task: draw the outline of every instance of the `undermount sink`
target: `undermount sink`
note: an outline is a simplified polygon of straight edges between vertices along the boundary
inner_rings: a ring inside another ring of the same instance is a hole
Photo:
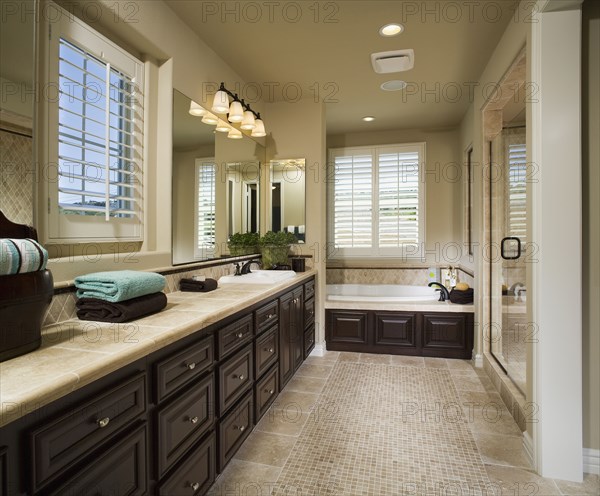
[[[254,270],[250,273],[239,276],[231,275],[221,277],[218,282],[221,284],[230,284],[234,283],[241,284],[275,284],[294,277],[296,273],[290,270],[279,271],[275,270]]]

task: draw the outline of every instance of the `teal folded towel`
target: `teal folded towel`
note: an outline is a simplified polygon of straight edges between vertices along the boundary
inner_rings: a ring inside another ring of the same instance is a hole
[[[74,282],[77,289],[76,294],[78,298],[96,298],[115,303],[162,291],[165,285],[166,281],[165,277],[159,274],[151,272],[141,272],[129,270],[118,271],[98,272],[76,277]]]
[[[26,238],[20,239],[2,238],[0,241],[0,275],[10,275],[40,271],[45,269],[48,261],[48,252],[35,240]]]

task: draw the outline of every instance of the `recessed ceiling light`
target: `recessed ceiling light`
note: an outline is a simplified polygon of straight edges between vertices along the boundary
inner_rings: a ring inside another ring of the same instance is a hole
[[[381,86],[380,86],[382,90],[387,91],[399,91],[405,88],[406,88],[407,84],[405,81],[399,80],[392,80],[384,82]]]
[[[367,117],[363,117],[362,120],[366,122],[371,122],[375,120],[375,117],[369,116],[365,116]]]
[[[405,27],[401,24],[395,23],[389,23],[391,24],[387,24],[380,28],[379,32],[381,36],[385,36],[388,37],[395,36],[403,32]]]

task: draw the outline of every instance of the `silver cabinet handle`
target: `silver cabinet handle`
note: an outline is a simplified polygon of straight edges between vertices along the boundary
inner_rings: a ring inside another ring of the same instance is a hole
[[[109,417],[105,417],[100,419],[96,422],[99,427],[102,428],[103,428],[109,425],[110,419]]]
[[[245,375],[241,374],[242,375],[238,375],[240,376],[238,377],[240,381],[243,381],[245,379]]]
[[[273,395],[274,394],[274,390],[272,389],[268,390],[265,391],[268,392],[269,395]]]
[[[196,424],[199,420],[200,419],[196,416],[193,417],[188,420],[193,424]]]
[[[274,353],[274,349],[273,348],[269,348],[267,351],[270,353]]]
[[[191,362],[189,363],[185,363],[186,368],[190,370],[191,370],[195,369],[196,365],[196,363],[195,362]]]
[[[192,488],[193,491],[197,491],[200,487],[200,483],[196,482],[192,483],[189,483],[189,487]]]
[[[275,314],[269,314],[267,317],[267,319],[271,319],[275,317]]]
[[[236,337],[240,339],[243,338],[244,334],[241,332],[240,332],[236,334]]]
[[[237,426],[236,428],[241,432],[243,432],[245,430],[245,426],[241,425],[243,426]]]

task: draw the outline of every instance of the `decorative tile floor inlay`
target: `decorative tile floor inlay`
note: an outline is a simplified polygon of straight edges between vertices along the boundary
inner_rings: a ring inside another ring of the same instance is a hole
[[[483,462],[462,410],[460,400],[449,370],[431,368],[401,367],[378,364],[338,361],[335,366],[297,441],[293,451],[283,468],[272,494],[277,495],[300,494],[305,495],[422,495],[485,494],[491,485]]]

